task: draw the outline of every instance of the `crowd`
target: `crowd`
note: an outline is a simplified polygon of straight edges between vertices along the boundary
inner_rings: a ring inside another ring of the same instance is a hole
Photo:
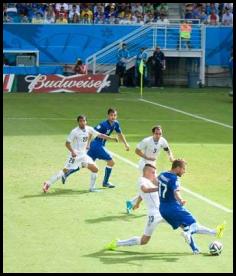
[[[168,23],[168,7],[167,3],[93,3],[3,3],[3,23],[32,23],[36,24],[41,23],[64,23],[99,24],[143,24],[151,22],[158,22],[161,24]]]
[[[184,15],[185,19],[192,20],[196,19],[200,20],[201,23],[212,25],[233,25],[233,3],[186,3],[184,7]]]

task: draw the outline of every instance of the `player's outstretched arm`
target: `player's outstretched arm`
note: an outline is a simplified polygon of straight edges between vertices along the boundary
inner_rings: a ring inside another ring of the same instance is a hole
[[[141,189],[144,193],[148,193],[157,192],[158,191],[158,187],[150,188],[147,187],[143,185],[142,184]]]
[[[170,148],[168,147],[163,149],[166,151],[170,161],[171,162],[175,161],[174,160],[173,154]]]
[[[137,200],[135,205],[133,206],[133,210],[138,209],[140,204],[142,200],[142,198],[140,195]]]
[[[99,134],[98,137],[103,139],[113,141],[118,142],[118,138],[116,137],[111,137],[104,134]]]
[[[124,143],[126,150],[129,151],[130,147],[126,140],[125,135],[124,137],[123,133],[118,133],[119,140],[123,141],[121,142]]]
[[[181,195],[179,190],[175,190],[174,193],[176,200],[182,205],[186,204],[187,201],[183,199]]]

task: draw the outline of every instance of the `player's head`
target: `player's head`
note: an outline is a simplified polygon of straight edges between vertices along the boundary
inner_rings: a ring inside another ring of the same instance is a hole
[[[154,126],[152,129],[152,132],[154,140],[157,140],[158,141],[162,135],[162,127],[160,125],[156,125],[158,126]]]
[[[185,160],[181,159],[177,159],[173,161],[171,170],[177,174],[177,175],[181,177],[185,172],[185,165],[187,164]]]
[[[150,164],[146,164],[143,169],[143,176],[147,178],[151,181],[153,181],[155,179],[156,175],[156,167]]]
[[[85,115],[80,115],[77,117],[77,121],[79,125],[79,127],[83,129],[83,127],[84,129],[87,123],[87,119]]]
[[[108,120],[112,122],[116,120],[117,118],[117,110],[113,108],[109,108],[107,112]]]

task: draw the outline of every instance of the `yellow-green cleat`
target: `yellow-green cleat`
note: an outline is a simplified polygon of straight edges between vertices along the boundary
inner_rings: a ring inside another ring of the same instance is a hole
[[[226,222],[225,221],[221,224],[219,224],[216,228],[217,233],[216,231],[216,237],[219,238],[220,238],[224,235],[223,234],[225,228]]]
[[[117,248],[117,240],[115,239],[113,240],[105,246],[105,249],[115,251]]]

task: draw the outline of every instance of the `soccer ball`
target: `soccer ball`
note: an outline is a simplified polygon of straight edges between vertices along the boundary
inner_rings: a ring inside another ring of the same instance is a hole
[[[211,255],[220,255],[222,251],[223,247],[222,243],[219,242],[219,241],[216,241],[212,242],[209,246],[209,251]]]

